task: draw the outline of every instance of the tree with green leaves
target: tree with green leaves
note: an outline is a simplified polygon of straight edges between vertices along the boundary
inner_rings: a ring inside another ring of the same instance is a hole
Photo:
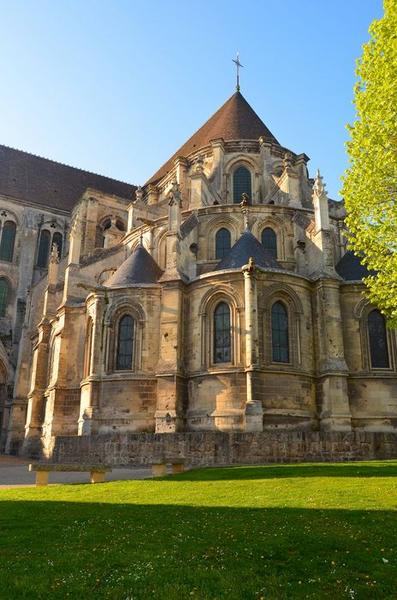
[[[369,299],[385,314],[391,326],[397,327],[397,0],[384,0],[384,17],[372,23],[369,30],[371,39],[363,46],[363,53],[357,64],[357,81],[354,91],[354,101],[356,109],[356,120],[349,128],[351,139],[347,144],[350,164],[343,178],[342,194],[345,201],[350,247],[373,274],[365,278]]]

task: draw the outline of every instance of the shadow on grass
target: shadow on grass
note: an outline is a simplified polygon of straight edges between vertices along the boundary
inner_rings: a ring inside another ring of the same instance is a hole
[[[321,477],[359,477],[368,478],[381,477],[397,477],[397,461],[392,461],[389,463],[382,462],[364,463],[318,464],[260,465],[258,466],[242,466],[219,468],[219,467],[199,469],[193,469],[167,479],[177,481],[181,480],[188,481],[242,480],[259,479]]]
[[[395,599],[395,580],[397,557],[397,515],[394,511],[330,510],[284,508],[239,508],[156,505],[103,504],[99,503],[19,500],[0,502],[1,541],[0,558],[0,580],[4,598],[88,598],[143,599],[152,598],[169,600],[191,598],[265,599],[326,598]]]

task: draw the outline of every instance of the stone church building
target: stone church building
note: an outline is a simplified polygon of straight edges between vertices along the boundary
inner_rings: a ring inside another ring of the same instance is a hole
[[[3,443],[9,452],[35,453],[42,449],[49,455],[57,436],[88,436],[120,432],[220,431],[257,432],[274,430],[333,431],[395,431],[397,427],[397,394],[396,333],[388,329],[382,315],[365,299],[362,278],[368,273],[346,246],[343,203],[329,199],[319,171],[313,180],[307,170],[308,156],[283,147],[238,91],[141,187],[131,186],[0,146],[0,334],[0,373],[3,383]]]

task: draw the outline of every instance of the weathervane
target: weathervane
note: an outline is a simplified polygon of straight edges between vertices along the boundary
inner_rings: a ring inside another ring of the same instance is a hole
[[[236,65],[236,82],[237,80],[236,87],[236,91],[240,91],[239,72],[239,68],[244,66],[240,63],[239,57],[239,53],[237,51],[237,54],[236,59],[232,59],[232,60]]]

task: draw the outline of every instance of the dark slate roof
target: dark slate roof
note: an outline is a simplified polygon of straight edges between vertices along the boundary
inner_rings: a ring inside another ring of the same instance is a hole
[[[337,272],[344,280],[349,281],[356,281],[361,280],[366,277],[375,273],[370,271],[369,271],[365,265],[361,263],[360,259],[351,251],[347,251],[344,256],[340,259],[335,268]]]
[[[259,117],[245,99],[240,92],[235,92],[220,109],[197,131],[188,140],[150,179],[147,183],[153,183],[157,181],[167,174],[172,168],[175,158],[179,156],[187,156],[191,153],[206,145],[212,140],[222,138],[226,141],[231,140],[257,140],[261,136],[269,141],[279,145],[277,140]]]
[[[136,186],[66,165],[2,145],[0,145],[0,193],[19,200],[52,208],[70,211],[87,188],[93,188],[102,192],[131,200],[135,192]]]
[[[262,245],[250,231],[246,230],[239,239],[233,246],[227,256],[226,256],[219,262],[215,268],[217,270],[239,268],[248,263],[250,256],[254,259],[255,264],[262,267],[279,269],[282,268],[277,261],[268,250],[265,250]]]
[[[139,245],[125,261],[120,266],[115,272],[104,284],[107,287],[120,287],[127,286],[131,284],[148,284],[157,282],[163,272],[152,257],[142,245]]]

